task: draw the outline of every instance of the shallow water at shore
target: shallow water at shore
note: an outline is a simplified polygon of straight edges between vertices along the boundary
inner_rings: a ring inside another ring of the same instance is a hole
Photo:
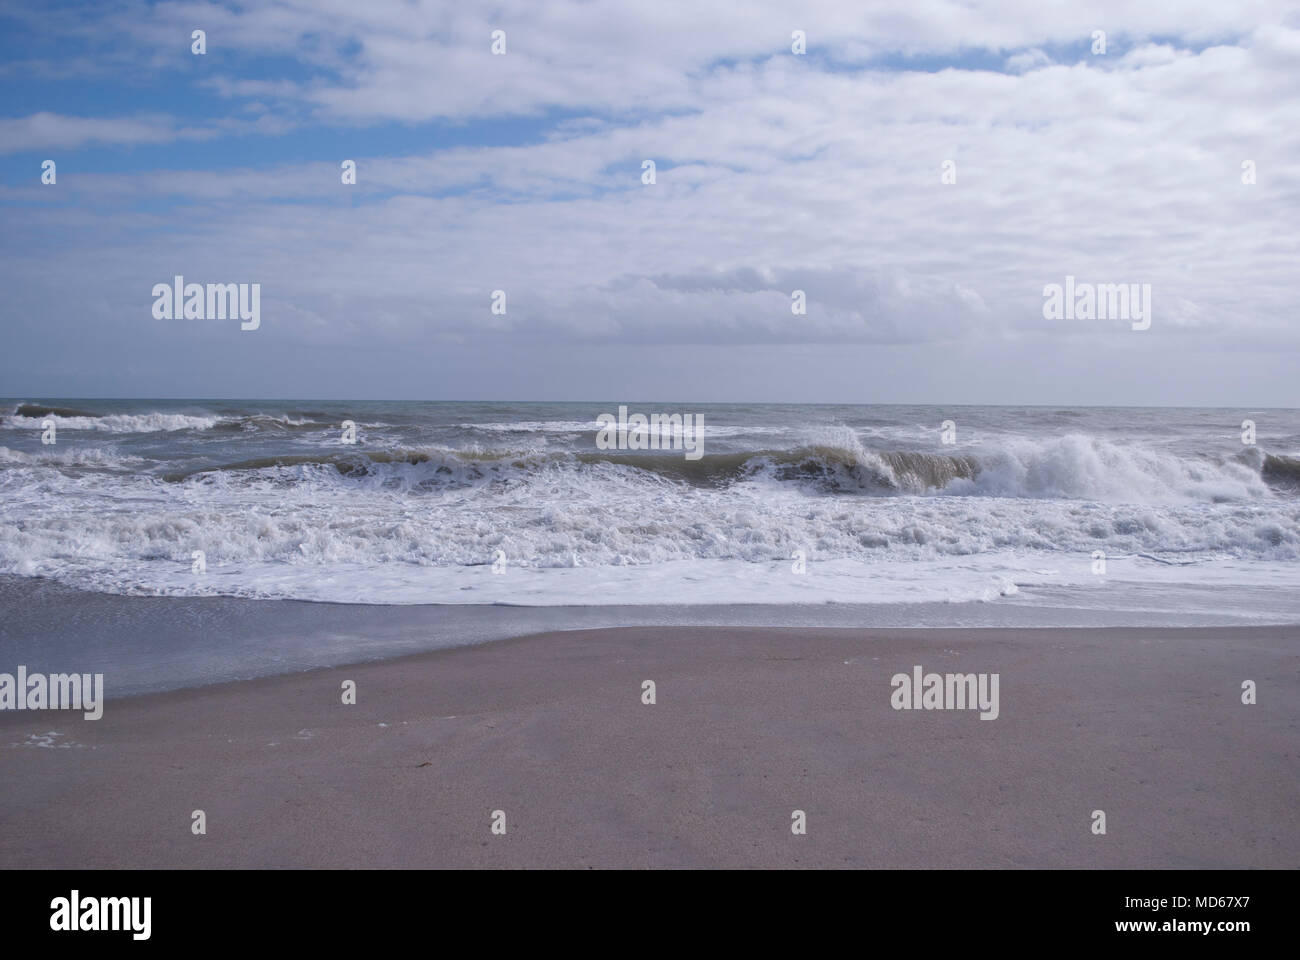
[[[1094,609],[1003,603],[860,605],[690,605],[565,607],[561,606],[328,604],[231,598],[131,597],[85,592],[48,580],[0,576],[0,672],[25,664],[31,671],[104,673],[107,698],[306,670],[480,643],[540,632],[630,626],[671,627],[684,626],[945,628],[1167,626],[1234,626],[1297,622],[1284,615],[1234,615],[1229,607],[1219,614],[1125,610],[1112,593]],[[1153,598],[1137,597],[1135,606],[1151,605]],[[1215,592],[1208,591],[1203,606],[1208,608]]]

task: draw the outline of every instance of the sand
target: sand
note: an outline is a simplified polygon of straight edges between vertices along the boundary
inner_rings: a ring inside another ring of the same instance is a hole
[[[0,861],[9,867],[503,867],[507,868],[870,867],[1294,868],[1300,859],[1300,627],[914,630],[679,627],[566,630],[370,663],[110,700],[98,722],[65,713],[0,712]],[[893,710],[889,678],[918,664],[930,672],[999,673],[999,718],[985,721],[972,711]],[[1241,704],[1243,680],[1258,684],[1258,704]],[[340,702],[344,680],[356,681],[356,705]],[[807,834],[791,833],[794,810],[806,812]],[[206,814],[206,835],[191,833],[192,811]],[[657,703],[642,704],[642,682],[655,681]],[[1106,835],[1093,834],[1093,810],[1105,811]],[[504,811],[505,834],[492,833],[493,811]]]

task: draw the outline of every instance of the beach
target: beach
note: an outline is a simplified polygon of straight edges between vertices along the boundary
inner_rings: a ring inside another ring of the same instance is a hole
[[[8,109],[0,117],[0,276],[0,769],[0,867],[29,871],[7,927],[46,936],[137,935],[147,907],[163,943],[277,927],[300,948],[340,927],[314,915],[334,902],[368,939],[429,893],[381,883],[251,876],[126,870],[697,869],[1017,870],[1011,877],[888,877],[883,922],[969,941],[986,927],[1009,941],[1269,931],[1267,886],[1300,866],[1300,278],[1300,19],[1294,5],[996,5],[979,0],[726,6],[505,0],[480,10],[442,3],[23,4],[0,9]]]
[[[70,400],[14,400],[0,424],[0,860],[14,867],[993,868],[1282,868],[1300,864],[1300,594],[1300,440],[1294,411],[1194,409],[723,404],[694,406],[692,448],[680,450],[656,407],[597,403]],[[8,710],[6,689],[69,672],[103,684],[99,720],[72,710]],[[654,429],[595,431],[626,406]],[[1258,443],[1244,443],[1238,424],[1259,418]]]
[[[1300,859],[1300,677],[1294,653],[1300,627],[883,629],[650,626],[551,632],[376,661],[107,700],[99,721],[73,713],[0,712],[0,862],[21,868],[476,868],[906,867],[911,868],[1293,868]],[[890,677],[919,667],[940,673],[998,673],[999,716],[985,721],[973,710],[895,710]],[[1258,703],[1242,704],[1241,684],[1256,683]],[[793,811],[804,811],[806,834],[792,833]],[[191,832],[195,810],[204,811],[206,834]],[[356,704],[343,704],[344,681],[355,682]],[[1093,833],[1097,809],[1105,812],[1106,834]],[[645,680],[654,681],[654,704],[643,703]]]

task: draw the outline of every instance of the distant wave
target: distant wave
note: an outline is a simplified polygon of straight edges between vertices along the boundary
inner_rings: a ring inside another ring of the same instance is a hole
[[[96,413],[61,407],[24,403],[17,406],[13,412],[14,417],[44,417],[52,415],[62,417],[86,417],[90,418],[99,417]]]
[[[25,404],[19,406],[13,415],[4,419],[3,426],[7,428],[41,430],[46,420],[50,420],[58,431],[93,431],[122,434],[208,429],[219,423],[219,418],[210,416],[204,417],[170,413],[153,412],[142,414],[94,414],[62,408],[48,408]],[[23,410],[37,410],[42,412],[28,414],[22,413]]]
[[[1078,500],[1114,503],[1235,502],[1271,497],[1300,498],[1300,457],[1250,446],[1235,452],[1175,453],[1157,440],[1120,442],[1082,432],[1050,436],[999,436],[975,445],[927,451],[908,450],[910,427],[862,433],[841,425],[707,425],[702,458],[690,460],[679,450],[596,450],[596,423],[573,419],[422,424],[379,414],[400,424],[360,421],[357,446],[337,446],[342,414],[295,406],[268,412],[252,405],[236,411],[188,406],[187,412],[95,412],[77,407],[20,402],[0,425],[6,431],[41,431],[47,419],[61,431],[131,435],[170,434],[167,453],[155,444],[147,462],[121,459],[112,451],[72,455],[52,447],[22,455],[6,449],[0,464],[79,472],[134,468],[172,483],[210,481],[219,475],[232,484],[272,479],[279,485],[348,482],[418,493],[488,484],[525,485],[568,473],[587,483],[680,483],[692,488],[727,488],[737,484],[772,484],[813,494],[852,497],[883,497],[907,495]],[[1059,410],[1050,415],[1078,424],[1082,411]],[[243,437],[257,437],[242,457]]]
[[[50,420],[58,430],[107,432],[117,434],[133,434],[190,430],[200,431],[211,430],[219,433],[306,431],[338,430],[341,422],[326,418],[324,414],[293,414],[273,415],[257,413],[235,416],[202,415],[156,412],[132,414],[118,413],[98,413],[71,408],[27,403],[17,404],[11,415],[0,420],[0,425],[12,429],[43,429],[44,420]],[[364,423],[361,427],[383,427],[383,423]]]
[[[493,432],[498,433],[570,433],[593,432],[599,427],[594,419],[589,421],[519,421],[500,423],[459,423],[459,429]]]
[[[323,414],[301,414],[291,413],[277,416],[259,413],[219,419],[212,428],[216,432],[227,433],[250,432],[268,432],[272,433],[287,432],[340,431],[342,420],[330,418]],[[360,429],[387,428],[387,423],[354,421]]]

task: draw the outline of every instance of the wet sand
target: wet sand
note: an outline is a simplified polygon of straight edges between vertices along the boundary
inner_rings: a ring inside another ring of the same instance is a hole
[[[1158,867],[1296,867],[1300,856],[1300,627],[1043,629],[813,629],[658,626],[548,633],[382,661],[111,700],[98,722],[70,713],[0,712],[0,861],[11,867]],[[999,717],[986,721],[970,710],[894,710],[890,677],[919,665],[937,673],[999,673]],[[1258,704],[1241,704],[1242,680],[1258,684]],[[206,813],[206,836],[191,833],[192,811]],[[794,810],[806,812],[807,835],[791,833]],[[356,705],[341,703],[343,681],[356,681]],[[1094,835],[1092,811],[1105,810],[1106,835]],[[641,703],[644,680],[656,682],[656,704]],[[492,833],[493,811],[504,811],[505,834]]]

